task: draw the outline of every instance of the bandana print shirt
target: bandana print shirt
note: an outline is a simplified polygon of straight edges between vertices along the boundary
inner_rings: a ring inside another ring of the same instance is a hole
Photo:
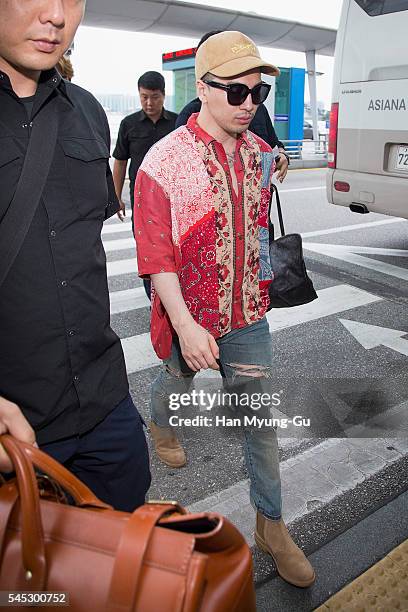
[[[269,238],[267,217],[274,162],[271,147],[248,130],[237,139],[234,167],[238,184],[238,193],[234,191],[227,159],[223,146],[198,126],[197,115],[192,115],[188,123],[171,133],[152,147],[144,159],[138,173],[135,186],[134,228],[137,246],[138,272],[141,277],[163,272],[177,272],[185,302],[194,319],[216,338],[224,335],[233,329],[240,328],[256,322],[264,316],[269,305],[268,286],[273,279],[269,256]],[[168,316],[154,290],[152,296],[151,334],[153,346],[158,356],[164,360],[170,356],[173,331]]]

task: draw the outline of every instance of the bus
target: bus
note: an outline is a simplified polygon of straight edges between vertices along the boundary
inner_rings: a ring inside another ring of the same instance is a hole
[[[408,219],[408,0],[344,0],[335,50],[333,93],[330,118],[328,158],[327,195],[329,203],[348,207],[355,213],[375,212]]]

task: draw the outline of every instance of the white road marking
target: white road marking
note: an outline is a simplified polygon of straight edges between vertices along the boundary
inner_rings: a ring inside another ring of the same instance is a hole
[[[402,354],[408,357],[408,340],[403,338],[408,332],[379,326],[371,325],[352,320],[340,319],[340,321],[343,325],[365,349],[372,349],[380,346],[384,346]]]
[[[134,273],[137,275],[138,271],[137,265],[136,254],[134,258],[128,259],[119,260],[111,262],[107,262],[107,276],[109,277],[120,276],[125,274]]]
[[[145,293],[144,286],[135,288],[112,292],[110,294],[110,310],[111,314],[117,314],[122,312],[126,312],[150,306],[150,302]]]
[[[358,253],[369,254],[367,253],[401,257],[408,257],[408,251],[389,249],[379,249],[366,247],[339,245],[326,244],[303,242],[304,249],[334,258],[363,267],[397,278],[408,281],[408,268],[404,268],[362,256]]]
[[[382,300],[382,298],[348,285],[339,285],[318,291],[319,298],[310,304],[288,309],[275,309],[269,312],[267,316],[272,332],[315,320]],[[123,339],[122,344],[124,348],[128,374],[161,364],[156,356],[151,346],[150,337],[147,333]],[[215,373],[207,370],[200,374],[203,378],[214,377]]]
[[[308,304],[285,309],[272,309],[267,315],[268,321],[270,326],[271,332],[305,323],[311,321],[324,317],[379,301],[381,301],[382,298],[349,285],[338,285],[318,291],[319,298]]]
[[[135,241],[133,237],[129,238],[126,238],[114,240],[106,240],[103,242],[105,251],[105,253],[131,249],[135,251],[136,247]]]
[[[338,245],[341,249],[347,252],[351,250],[355,253],[380,255],[396,257],[403,257],[408,258],[408,250],[388,248],[371,247],[363,246],[351,246]]]
[[[286,523],[291,523],[313,511],[317,507],[323,507],[339,496],[345,493],[386,467],[401,459],[408,451],[408,438],[372,438],[351,436],[344,439],[329,439],[288,459],[280,464],[280,471],[282,486],[283,516]],[[231,520],[246,538],[249,545],[254,545],[253,537],[255,513],[249,501],[249,480],[242,480],[228,488],[188,506],[189,512],[198,512],[209,511],[221,513]],[[365,423],[360,435],[366,437],[369,423]],[[401,420],[406,412],[406,408],[398,410]]]
[[[324,186],[317,186],[313,187],[307,187],[288,189],[279,189],[279,194],[282,193],[298,192],[307,191],[321,190],[325,190],[327,188]]]
[[[128,221],[121,222],[119,221],[114,223],[104,224],[102,228],[102,236],[109,234],[129,231],[130,233],[132,230],[131,222],[130,220]]]
[[[157,357],[151,344],[150,335],[149,333],[139,334],[139,335],[123,339],[121,341],[124,352],[125,360],[128,374],[143,370],[160,364],[161,360]]]
[[[325,229],[326,230],[316,230],[314,231],[301,233],[301,236],[304,238],[314,237],[322,235],[338,233],[349,231],[357,230],[379,226],[403,222],[407,220],[400,218],[392,218],[388,219],[364,223],[353,224],[349,225]]]

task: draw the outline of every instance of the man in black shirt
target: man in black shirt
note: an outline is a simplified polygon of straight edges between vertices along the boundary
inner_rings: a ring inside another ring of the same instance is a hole
[[[9,208],[19,180],[33,125],[39,117],[46,119],[55,113],[58,118],[58,135],[50,171],[25,239],[1,287],[0,310],[0,433],[8,432],[23,441],[34,443],[63,463],[92,489],[97,496],[119,509],[129,511],[143,503],[150,481],[147,448],[141,419],[130,397],[123,353],[119,339],[110,327],[106,259],[101,239],[103,220],[119,210],[108,162],[110,140],[108,123],[102,108],[90,93],[62,79],[54,67],[71,43],[84,11],[85,0],[40,0],[28,3],[24,0],[0,0],[0,226]],[[4,451],[0,446],[0,471],[8,472],[12,468]]]
[[[117,142],[113,154],[115,159],[113,173],[115,188],[122,210],[117,214],[122,220],[125,213],[125,205],[122,200],[122,193],[128,161],[130,157],[129,171],[132,224],[133,226],[134,185],[137,172],[146,154],[152,145],[174,130],[177,114],[164,109],[165,91],[165,81],[163,75],[154,71],[150,71],[143,74],[138,81],[138,88],[142,109],[124,118],[120,125]]]

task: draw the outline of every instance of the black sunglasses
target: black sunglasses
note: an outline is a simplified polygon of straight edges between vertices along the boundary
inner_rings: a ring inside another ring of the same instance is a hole
[[[256,105],[263,103],[267,98],[272,85],[262,82],[251,89],[246,85],[239,83],[234,83],[226,85],[219,82],[205,80],[203,82],[211,87],[224,90],[227,92],[227,99],[229,104],[233,106],[239,106],[246,100],[249,94],[251,94],[252,102]]]

